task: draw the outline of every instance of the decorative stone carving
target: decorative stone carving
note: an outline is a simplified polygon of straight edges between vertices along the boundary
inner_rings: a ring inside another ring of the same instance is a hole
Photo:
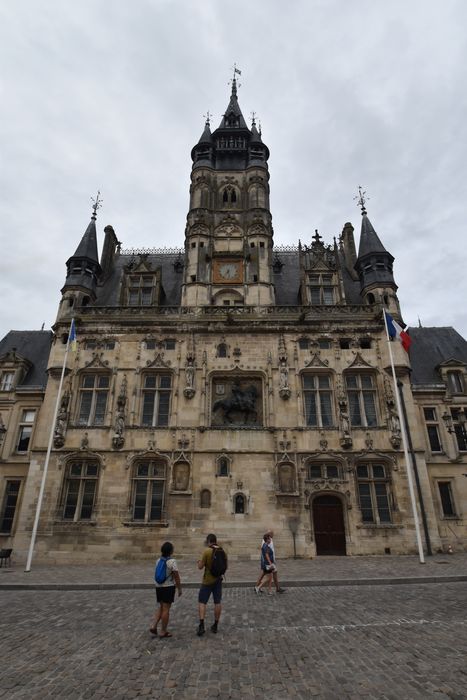
[[[70,396],[69,391],[67,390],[63,393],[58,413],[54,430],[53,442],[55,448],[61,448],[65,443],[66,432],[68,419],[68,408]]]
[[[81,440],[81,450],[88,450],[89,446],[88,432],[85,432]]]
[[[278,465],[278,484],[280,493],[295,493],[295,471],[293,463],[284,463]]]
[[[219,426],[232,424],[241,425],[262,425],[261,380],[254,378],[224,378],[216,377],[213,382],[212,425]]]
[[[172,487],[174,491],[188,491],[189,487],[190,471],[190,466],[188,462],[179,462],[174,464],[173,471],[173,482]]]
[[[286,400],[290,398],[291,392],[288,382],[289,376],[288,359],[283,335],[281,334],[279,338],[279,394],[282,399]]]

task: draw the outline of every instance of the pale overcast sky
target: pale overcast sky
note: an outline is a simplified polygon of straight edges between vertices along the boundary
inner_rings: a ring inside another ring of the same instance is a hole
[[[395,257],[395,272],[404,319],[410,325],[452,325],[467,337],[466,277],[467,9],[466,0],[352,0],[265,0],[232,2],[179,0],[3,0],[0,4],[0,299],[0,338],[10,329],[39,329],[53,325],[65,275],[65,261],[75,250],[91,218],[91,198],[100,188],[104,203],[97,220],[100,247],[105,224],[112,224],[124,247],[183,246],[191,166],[190,151],[202,133],[206,111],[210,109],[216,129],[230,97],[228,82],[235,61],[242,71],[239,102],[246,120],[254,109],[261,121],[264,141],[270,147],[271,205],[276,244],[309,243],[316,227],[329,244],[348,220],[354,224],[358,244],[361,216],[353,198],[360,183],[368,192],[368,216],[384,244]]]

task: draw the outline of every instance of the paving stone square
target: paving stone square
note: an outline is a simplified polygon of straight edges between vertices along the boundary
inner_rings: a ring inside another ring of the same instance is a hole
[[[172,607],[171,622],[172,639],[154,639],[148,630],[156,598],[152,590],[35,591],[2,590],[0,698],[114,698],[234,698],[251,699],[267,697],[271,700],[317,698],[448,699],[467,698],[467,587],[463,582],[407,585],[293,587],[282,595],[256,595],[251,587],[232,587],[224,590],[224,611],[217,636],[207,630],[205,637],[197,638],[197,590],[188,588]],[[213,617],[210,606],[207,622]]]

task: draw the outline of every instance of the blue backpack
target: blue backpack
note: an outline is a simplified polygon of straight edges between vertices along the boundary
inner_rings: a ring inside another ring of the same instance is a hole
[[[154,578],[156,583],[160,585],[164,583],[168,577],[167,570],[167,562],[171,557],[161,557],[158,561],[155,569],[155,573]]]

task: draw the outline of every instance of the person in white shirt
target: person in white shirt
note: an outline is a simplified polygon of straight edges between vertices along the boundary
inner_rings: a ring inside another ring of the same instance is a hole
[[[159,622],[161,622],[161,631],[160,638],[172,637],[171,633],[167,630],[171,605],[174,601],[175,595],[175,587],[178,591],[178,596],[181,596],[182,590],[180,577],[176,560],[172,557],[174,548],[171,542],[165,542],[161,547],[161,555],[156,563],[156,572],[158,564],[161,560],[165,559],[166,571],[166,577],[163,583],[159,583],[155,579],[157,601],[159,606],[155,614],[153,623],[149,630],[152,634],[157,635]]]
[[[273,530],[269,529],[266,534],[270,537],[269,546],[272,550],[273,555],[273,559],[275,563],[275,569],[273,572],[273,578],[275,587],[277,593],[284,593],[286,589],[282,588],[279,583],[278,578],[276,558],[273,540]],[[255,592],[263,591],[260,585],[262,580],[265,575],[265,571],[261,570],[261,574],[259,577],[255,587]],[[262,539],[261,543],[261,547],[263,546],[264,542]]]

